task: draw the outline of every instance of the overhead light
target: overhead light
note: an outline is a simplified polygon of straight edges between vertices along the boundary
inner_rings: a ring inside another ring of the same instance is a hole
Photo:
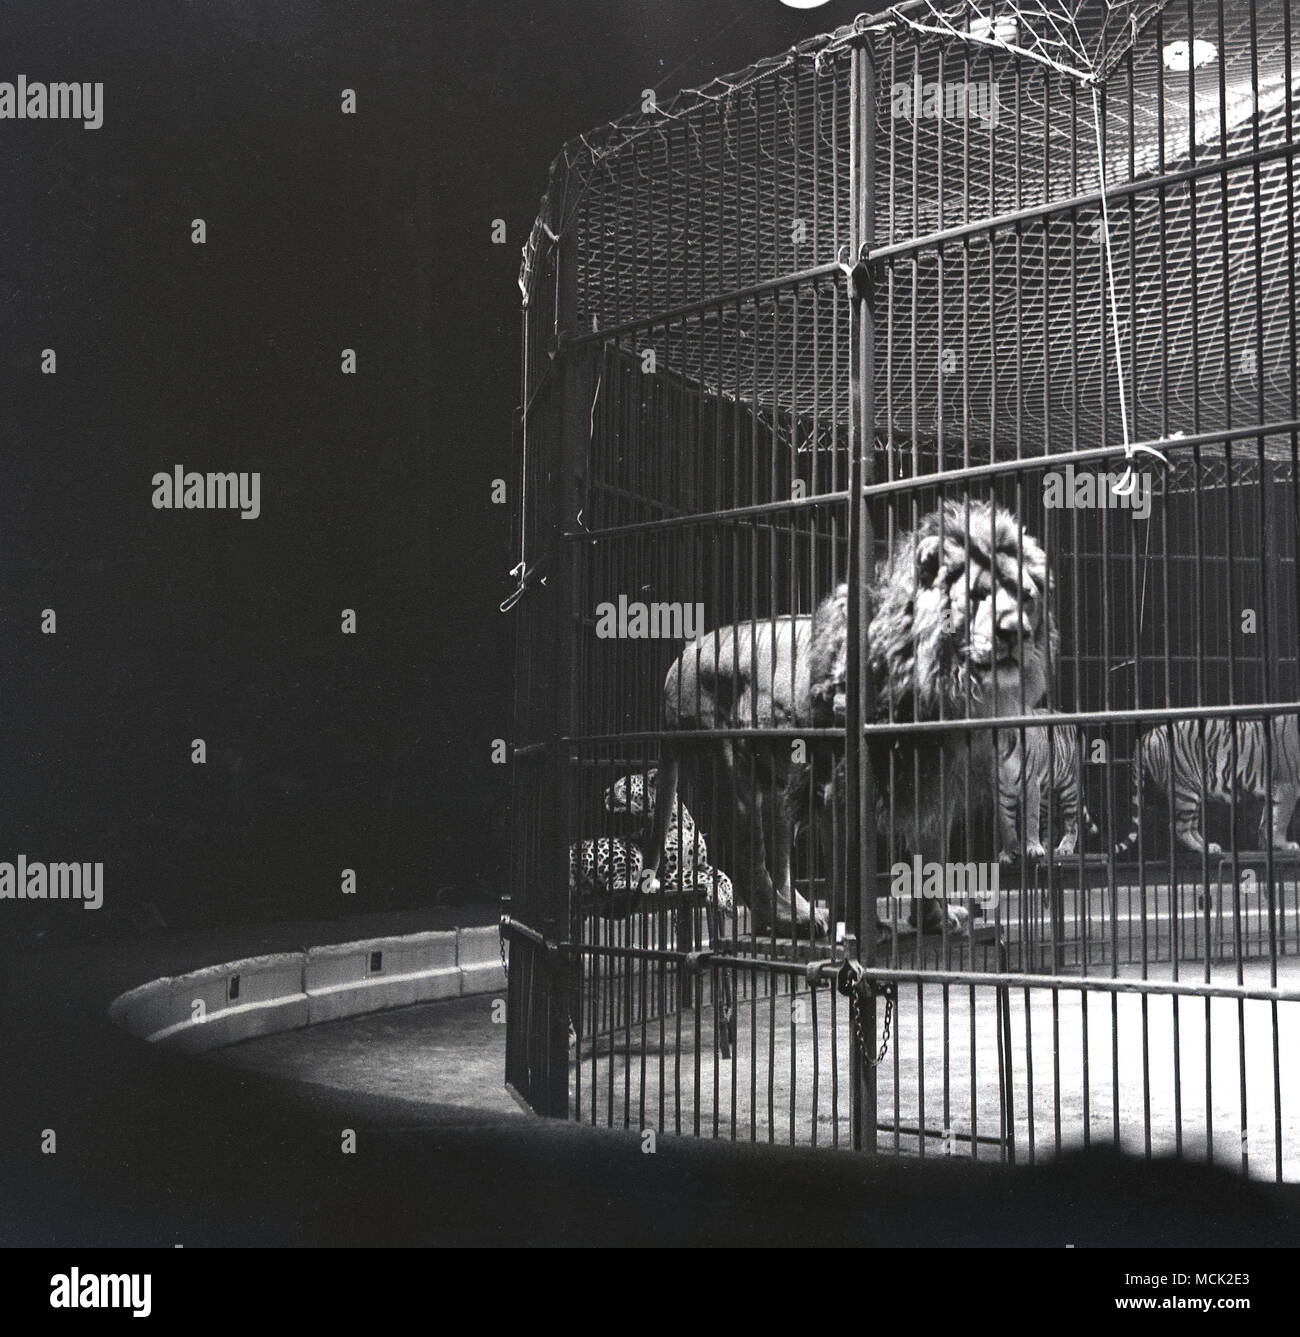
[[[1214,44],[1198,38],[1190,44],[1185,40],[1176,40],[1165,45],[1163,49],[1163,62],[1166,69],[1175,72],[1186,72],[1191,68],[1201,68],[1217,58],[1218,50]]]
[[[1016,43],[1019,35],[1017,20],[1012,14],[994,17],[979,17],[970,19],[969,36],[982,39],[991,39],[1011,45]]]
[[[802,10],[817,8],[829,2],[827,0],[781,0],[781,3],[789,7]]]

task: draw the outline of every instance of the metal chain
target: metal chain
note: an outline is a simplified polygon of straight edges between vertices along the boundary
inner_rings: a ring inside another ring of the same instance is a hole
[[[886,1059],[891,1033],[893,999],[889,993],[885,993],[885,1012],[882,1041],[878,1056],[873,1059],[868,1045],[862,1031],[858,990],[850,994],[850,1009],[851,1019],[863,1061],[871,1068],[878,1067]]]

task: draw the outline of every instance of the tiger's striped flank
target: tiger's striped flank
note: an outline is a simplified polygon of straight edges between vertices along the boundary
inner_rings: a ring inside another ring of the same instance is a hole
[[[1067,857],[1077,851],[1079,833],[1079,815],[1081,807],[1088,835],[1100,834],[1079,794],[1081,745],[1079,729],[1071,724],[1025,728],[1019,729],[1000,730],[998,741],[998,808],[1001,863],[1011,863],[1022,853],[1031,861],[1047,857],[1040,836],[1048,821],[1049,807],[1054,796],[1060,816],[1061,837],[1055,848],[1056,856]],[[1043,707],[1033,711],[1036,716],[1049,717],[1055,713]],[[1023,832],[1020,824],[1022,796],[1024,801]]]
[[[1129,835],[1115,846],[1116,856],[1127,857],[1137,848],[1145,784],[1156,795],[1159,806],[1164,810],[1172,787],[1175,838],[1179,846],[1195,853],[1222,854],[1219,843],[1205,841],[1199,818],[1202,798],[1224,803],[1249,797],[1265,801],[1259,829],[1260,849],[1269,847],[1271,791],[1271,842],[1273,850],[1300,851],[1300,844],[1287,838],[1287,831],[1300,791],[1300,732],[1295,714],[1269,719],[1267,737],[1271,743],[1272,785],[1268,786],[1265,723],[1257,718],[1232,724],[1226,719],[1182,720],[1150,729],[1139,738],[1131,766],[1133,824]]]

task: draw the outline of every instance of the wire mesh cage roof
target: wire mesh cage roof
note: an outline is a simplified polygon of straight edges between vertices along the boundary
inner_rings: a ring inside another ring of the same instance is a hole
[[[575,239],[578,325],[634,350],[652,335],[661,367],[711,394],[750,402],[768,425],[809,448],[847,412],[844,359],[824,351],[847,345],[847,306],[832,294],[853,229],[851,48],[870,52],[874,175],[868,252],[886,296],[875,324],[876,432],[897,472],[932,468],[936,453],[949,465],[1294,421],[1297,283],[1287,260],[1293,219],[1300,69],[1286,0],[1257,0],[1224,13],[1210,0],[1118,4],[1111,0],[943,8],[924,0],[857,23],[572,142],[557,159],[519,278],[526,305],[535,303],[549,269],[538,261],[562,235]],[[1290,437],[1273,433],[1266,453],[1290,460]]]

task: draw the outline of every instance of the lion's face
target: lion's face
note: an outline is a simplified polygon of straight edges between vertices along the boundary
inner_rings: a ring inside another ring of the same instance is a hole
[[[1033,708],[1045,695],[1056,638],[1048,607],[1050,579],[1043,550],[1030,535],[1022,535],[1015,517],[990,505],[948,502],[902,539],[878,576],[876,609],[871,628],[872,658],[881,715],[891,706],[894,719],[932,719],[941,715],[1009,716]]]

